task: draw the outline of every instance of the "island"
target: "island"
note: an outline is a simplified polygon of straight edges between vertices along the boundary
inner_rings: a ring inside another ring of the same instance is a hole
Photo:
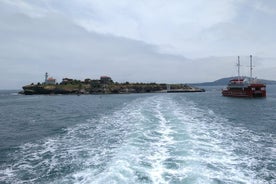
[[[195,87],[185,84],[172,84],[160,83],[162,84],[154,83],[133,83],[127,82],[121,83],[115,82],[108,76],[101,76],[100,79],[90,79],[88,78],[82,81],[74,79],[67,78],[63,78],[61,83],[56,83],[55,79],[51,77],[48,78],[48,72],[45,75],[45,82],[41,83],[27,85],[22,87],[24,90],[18,93],[26,95],[49,94],[79,94],[77,95],[84,94],[115,94],[138,93],[173,93],[196,92],[203,92],[206,90],[199,88]]]

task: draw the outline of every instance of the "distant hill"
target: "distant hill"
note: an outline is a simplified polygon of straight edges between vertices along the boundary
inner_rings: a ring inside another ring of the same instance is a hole
[[[234,78],[238,78],[236,77],[229,77],[225,78],[222,78],[212,82],[208,82],[198,83],[189,84],[189,85],[202,86],[218,86],[227,85],[230,80]],[[276,81],[271,80],[259,79],[261,81],[266,84],[270,85],[272,84],[276,84]]]

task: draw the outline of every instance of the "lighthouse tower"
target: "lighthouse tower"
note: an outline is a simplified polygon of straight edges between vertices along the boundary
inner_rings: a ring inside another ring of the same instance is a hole
[[[48,73],[46,71],[45,76],[45,84],[47,84],[48,78]]]

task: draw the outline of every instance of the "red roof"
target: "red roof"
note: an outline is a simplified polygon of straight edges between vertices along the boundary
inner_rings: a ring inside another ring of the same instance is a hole
[[[57,80],[51,77],[46,80],[51,81]]]

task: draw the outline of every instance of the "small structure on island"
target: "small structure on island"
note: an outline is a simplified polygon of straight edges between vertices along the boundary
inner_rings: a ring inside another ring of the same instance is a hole
[[[72,84],[74,80],[74,79],[67,78],[63,78],[61,84],[66,84],[64,85],[68,84]]]
[[[56,83],[56,79],[52,78],[54,77],[49,77],[48,79],[48,74],[46,71],[45,76],[45,84],[55,84]]]
[[[112,84],[113,82],[114,81],[110,78],[112,77],[106,76],[101,76],[100,78],[100,82],[103,84]]]

